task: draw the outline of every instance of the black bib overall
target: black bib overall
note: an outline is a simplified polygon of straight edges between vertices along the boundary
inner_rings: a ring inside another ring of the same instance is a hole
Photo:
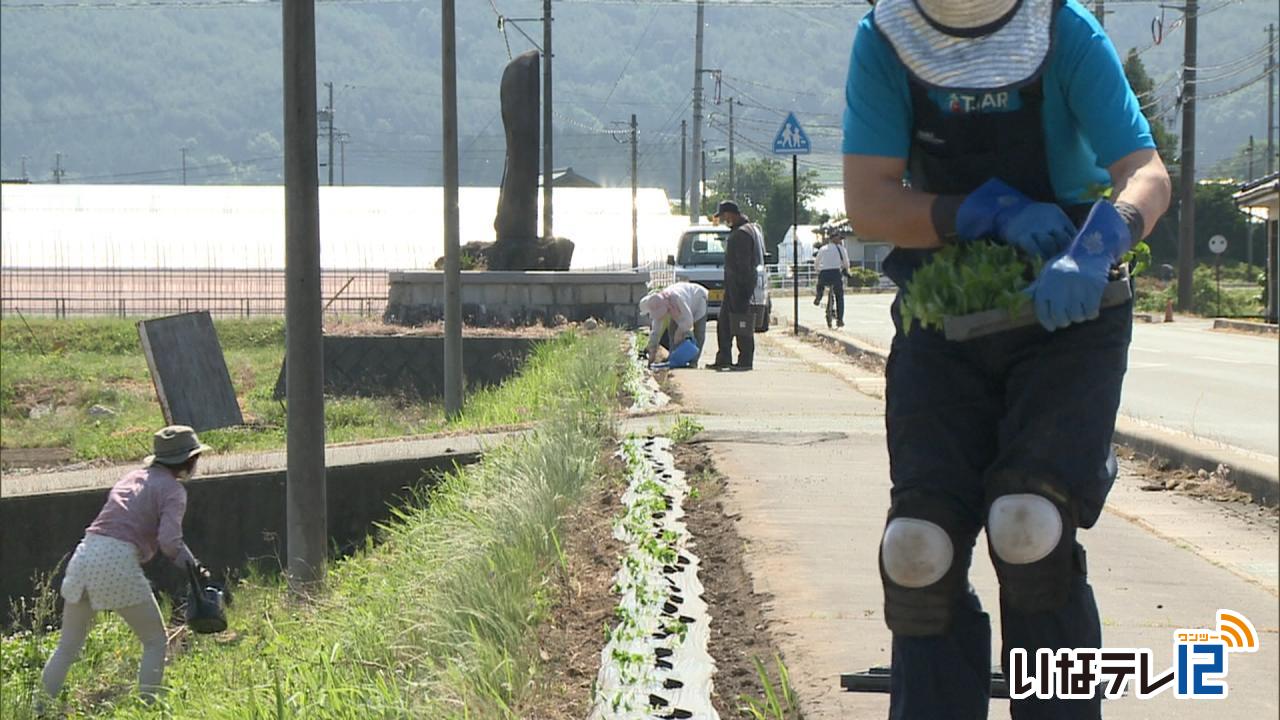
[[[917,325],[904,335],[899,310],[903,289],[891,310],[897,328],[886,370],[886,420],[895,513],[906,512],[921,498],[950,507],[960,526],[947,529],[967,540],[967,547],[955,547],[955,562],[966,567],[994,496],[1047,488],[1065,499],[1071,531],[1095,524],[1115,476],[1111,444],[1131,330],[1131,307],[1104,309],[1098,319],[1049,333],[1038,325],[959,343]],[[1021,90],[1021,108],[1009,112],[945,114],[916,82],[910,81],[914,120],[908,170],[914,188],[938,194],[967,194],[995,176],[1039,202],[1054,202],[1042,120],[1043,86],[1038,78]],[[893,636],[891,718],[987,718],[991,627],[975,594],[956,596],[953,619],[944,635],[920,637]],[[1092,591],[1086,580],[1083,549],[1078,547],[1043,586],[1061,594],[1062,604],[1053,611],[1029,613],[1010,606],[1005,594],[1013,580],[1001,573],[1002,638],[1005,648],[1075,647],[1101,647],[1101,631]],[[1011,703],[1013,718],[1100,718],[1100,701],[1039,701],[1031,699]],[[885,272],[902,288],[933,251],[896,249],[885,259]],[[1075,223],[1082,222],[1089,206],[1064,207]]]

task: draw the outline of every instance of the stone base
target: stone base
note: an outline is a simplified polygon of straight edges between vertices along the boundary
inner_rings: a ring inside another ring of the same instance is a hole
[[[643,272],[476,271],[462,273],[461,298],[464,324],[479,327],[503,327],[539,324],[554,325],[559,321],[580,322],[591,318],[617,326],[630,328],[640,324],[638,301],[649,291],[649,273]],[[387,308],[384,313],[384,321],[397,324],[416,325],[442,321],[444,316],[444,273],[439,271],[390,272]]]

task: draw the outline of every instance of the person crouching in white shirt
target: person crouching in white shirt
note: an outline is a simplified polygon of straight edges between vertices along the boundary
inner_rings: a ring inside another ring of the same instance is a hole
[[[660,345],[670,351],[691,335],[699,350],[699,356],[704,348],[708,306],[708,290],[703,286],[688,282],[678,282],[648,294],[639,303],[640,311],[650,318],[651,327],[646,353],[651,364],[657,361],[657,350]],[[694,357],[690,365],[697,365],[698,357]]]

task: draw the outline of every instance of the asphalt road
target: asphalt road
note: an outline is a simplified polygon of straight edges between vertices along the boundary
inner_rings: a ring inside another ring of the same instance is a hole
[[[1130,364],[1122,395],[1121,414],[1163,428],[1272,457],[1280,456],[1280,349],[1276,337],[1212,330],[1212,320],[1178,315],[1173,323],[1136,323],[1130,351]],[[847,295],[845,334],[887,351],[894,332],[888,310],[893,294]],[[822,323],[822,309],[811,305],[811,296],[801,296],[801,318],[815,326]],[[790,323],[793,299],[774,294],[774,308],[780,322]]]
[[[756,591],[765,594],[764,616],[786,662],[805,717],[811,720],[856,720],[886,717],[888,695],[841,691],[838,674],[890,663],[890,636],[882,618],[883,598],[877,567],[877,549],[889,500],[888,458],[885,448],[882,401],[860,391],[862,383],[878,380],[846,359],[779,333],[768,333],[759,341],[753,373],[673,372],[681,393],[682,413],[693,416],[706,430],[698,438],[710,448],[717,467],[728,479],[723,506],[742,537],[744,561]],[[1213,720],[1275,717],[1280,710],[1276,682],[1278,669],[1275,520],[1251,507],[1143,491],[1141,470],[1125,460],[1100,522],[1079,536],[1089,552],[1089,571],[1102,616],[1104,645],[1111,648],[1152,648],[1154,666],[1162,672],[1173,665],[1175,632],[1181,628],[1216,628],[1215,611],[1224,607],[1250,619],[1260,637],[1257,652],[1232,654],[1229,667],[1229,697],[1211,702],[1177,699],[1170,691],[1146,701],[1132,695],[1103,703],[1108,720]],[[978,539],[971,579],[995,623],[992,664],[998,663],[999,625],[996,578],[987,556],[985,539]],[[993,700],[988,718],[1009,718],[1009,704]]]

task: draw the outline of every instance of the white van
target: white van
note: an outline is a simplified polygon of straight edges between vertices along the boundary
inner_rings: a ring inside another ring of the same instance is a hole
[[[724,291],[725,244],[730,233],[730,228],[714,225],[695,225],[687,228],[682,232],[675,255],[668,255],[667,263],[674,268],[675,280],[700,284],[708,289],[708,319],[718,319]],[[752,300],[753,305],[764,305],[765,312],[757,316],[756,331],[761,332],[768,330],[771,302],[768,294],[768,282],[767,257],[762,255],[758,267],[757,288]]]

